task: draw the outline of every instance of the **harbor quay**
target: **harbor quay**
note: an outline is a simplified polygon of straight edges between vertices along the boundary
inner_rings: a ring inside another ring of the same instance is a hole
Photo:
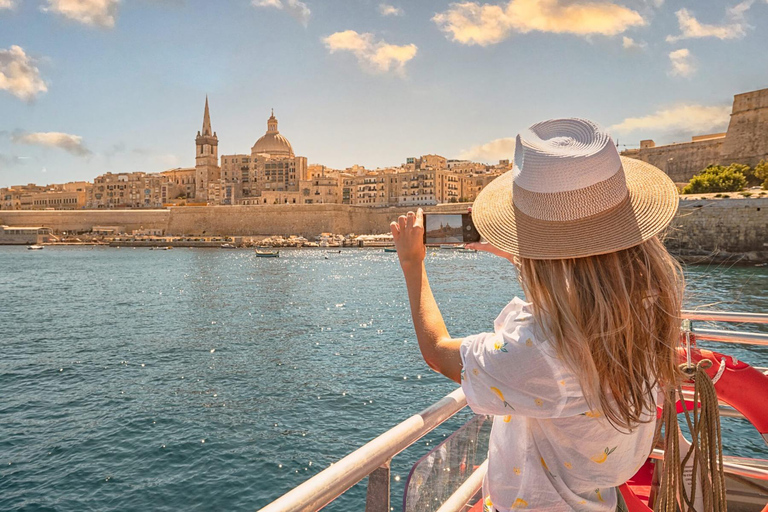
[[[52,234],[93,234],[106,236],[120,234],[161,237],[184,237],[201,239],[186,241],[189,246],[216,246],[230,238],[251,238],[294,235],[312,240],[323,233],[354,234],[362,235],[388,233],[390,222],[414,207],[367,208],[338,204],[317,204],[313,205],[277,205],[173,207],[155,210],[26,210],[0,211],[0,225],[48,228]],[[735,199],[681,199],[678,213],[664,237],[669,250],[682,259],[694,261],[741,261],[753,263],[768,263],[768,197],[752,197]],[[423,207],[427,213],[464,213],[472,203],[459,203]]]

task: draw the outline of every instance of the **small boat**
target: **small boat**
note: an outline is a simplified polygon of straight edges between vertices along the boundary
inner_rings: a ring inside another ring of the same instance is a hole
[[[167,246],[163,247],[159,247],[158,250],[170,250],[174,247],[170,246]]]
[[[237,247],[233,244],[227,243],[225,243],[221,245],[220,248],[225,249],[236,249]]]
[[[384,248],[384,252],[392,253],[396,253],[397,251],[397,249],[393,247],[386,247],[388,248]]]
[[[268,251],[256,249],[255,253],[257,257],[271,258],[275,258],[279,257],[279,251]]]
[[[40,250],[44,249],[44,246],[40,245],[31,245],[26,248],[29,250]]]

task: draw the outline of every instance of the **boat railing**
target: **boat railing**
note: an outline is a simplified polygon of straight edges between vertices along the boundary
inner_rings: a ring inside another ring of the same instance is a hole
[[[353,486],[368,477],[365,512],[390,512],[390,467],[391,459],[453,416],[466,406],[466,398],[462,390],[458,388],[437,402],[392,428],[338,461],[261,509],[260,512],[276,512],[317,511],[329,504]],[[437,512],[459,512],[480,488],[487,469],[487,462],[480,465],[440,508]],[[768,345],[768,334],[746,332],[695,328],[697,340],[754,345]],[[683,310],[682,317],[694,321],[733,323],[747,323],[768,324],[768,314],[739,313]],[[768,469],[742,466],[729,460],[724,469],[735,474],[768,480]],[[720,408],[724,416],[742,416],[736,411],[724,405]],[[655,449],[652,458],[659,458],[664,454]]]

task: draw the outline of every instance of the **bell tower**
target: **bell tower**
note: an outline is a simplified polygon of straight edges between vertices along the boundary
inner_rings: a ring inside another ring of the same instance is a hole
[[[206,94],[202,132],[198,131],[195,141],[196,143],[196,186],[195,199],[201,202],[208,202],[208,189],[210,183],[220,179],[221,175],[218,158],[218,138],[216,132],[212,131],[209,111],[208,98]]]

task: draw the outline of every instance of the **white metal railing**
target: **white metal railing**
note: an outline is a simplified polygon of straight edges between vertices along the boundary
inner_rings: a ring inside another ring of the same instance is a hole
[[[320,510],[363,479],[369,476],[365,512],[390,512],[390,462],[392,458],[447,420],[466,406],[466,399],[462,390],[458,388],[431,406],[394,427],[340,460],[263,508],[259,512],[276,512],[315,511]],[[682,310],[682,318],[697,321],[768,324],[768,314]],[[696,328],[695,333],[698,340],[768,346],[768,334]],[[487,471],[487,459],[454,493],[440,508],[438,512],[458,512],[478,490]],[[724,462],[724,468],[727,473],[768,481],[768,469],[741,464],[734,458]],[[743,417],[739,412],[724,404],[720,404],[720,411],[722,416]],[[655,449],[651,457],[655,459],[663,458],[663,452]]]
[[[487,473],[488,465],[487,458],[444,503],[440,507],[436,512],[460,512],[482,486],[483,479]]]
[[[722,322],[745,323],[751,323],[768,324],[768,314],[754,313],[721,312],[715,311],[706,311],[682,310],[682,317],[686,319],[700,321]]]
[[[351,487],[370,474],[366,511],[382,511],[389,512],[389,460],[451,417],[467,405],[463,390],[459,388],[431,406],[401,423],[340,460],[262,509],[261,512],[279,512],[314,511],[321,509]],[[386,486],[380,481],[386,479]],[[386,492],[386,496],[379,495]]]

